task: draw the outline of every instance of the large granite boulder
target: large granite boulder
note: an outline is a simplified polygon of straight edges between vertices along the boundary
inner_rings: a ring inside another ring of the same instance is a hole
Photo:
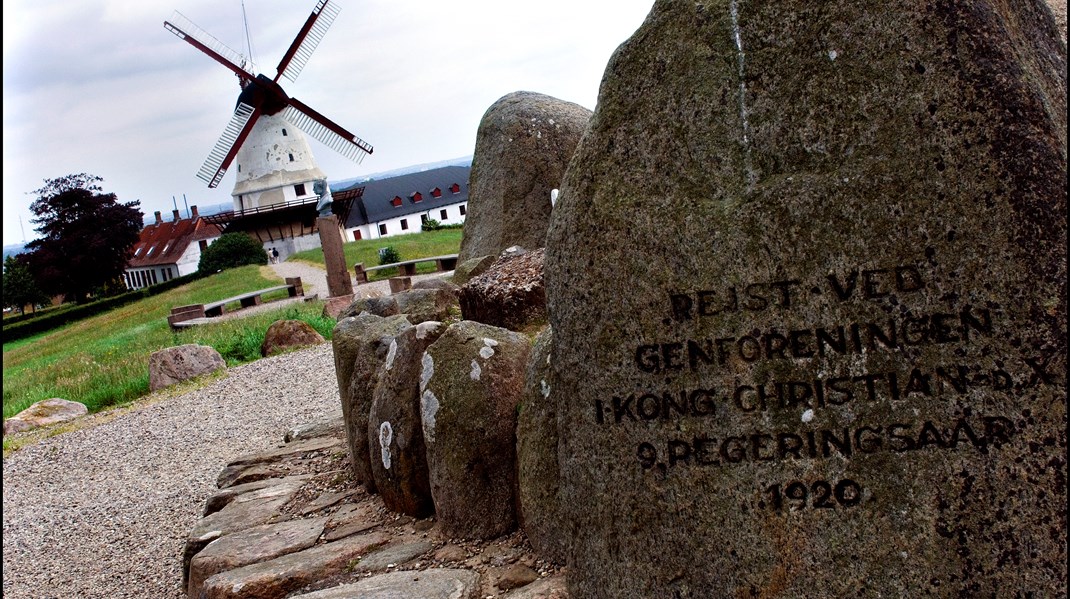
[[[396,315],[401,313],[397,300],[392,296],[383,296],[379,297],[365,297],[357,298],[339,313],[337,317],[339,321],[345,318],[356,316],[364,312],[368,312],[376,316],[387,317]]]
[[[3,427],[3,434],[22,432],[44,426],[48,426],[75,419],[88,413],[88,409],[84,404],[58,398],[52,398],[36,402],[8,419],[4,420]]]
[[[1066,589],[1066,209],[1066,47],[1044,2],[884,2],[877,11],[861,2],[702,1],[657,3],[637,33],[617,50],[605,72],[596,113],[564,180],[547,239],[546,282],[553,341],[552,389],[569,393],[558,405],[563,505],[572,531],[568,586],[579,597],[1062,596]]]
[[[530,342],[524,335],[470,321],[462,321],[451,326],[425,351],[420,377],[421,413],[432,494],[441,529],[448,535],[484,539],[497,537],[516,529],[515,484],[516,410],[523,391],[525,369],[530,351]]]
[[[368,313],[362,313],[357,316],[344,318],[333,329],[332,338],[336,374],[354,476],[370,493],[375,490],[368,451],[368,416],[372,401],[372,395],[379,368],[385,360],[391,343],[395,335],[412,326],[402,314],[384,318]]]
[[[391,296],[398,304],[400,313],[404,314],[413,325],[429,321],[440,322],[444,321],[450,316],[450,312],[457,304],[457,291],[446,287],[438,288],[414,288],[397,293]]]
[[[543,247],[551,211],[550,192],[559,186],[569,161],[587,126],[591,111],[576,104],[540,94],[522,91],[508,94],[493,104],[484,115],[478,128],[470,176],[469,200],[458,262],[485,255],[497,255],[505,248],[515,245],[531,248]]]
[[[271,324],[267,330],[261,348],[261,355],[267,357],[284,351],[317,345],[325,341],[324,337],[309,324],[299,320],[288,319],[277,321]]]
[[[545,253],[542,249],[502,256],[482,274],[470,280],[461,288],[459,300],[462,318],[517,331],[542,326],[547,322],[545,290],[543,282],[543,265]]]
[[[547,328],[536,337],[526,372],[523,400],[520,406],[517,429],[517,471],[520,526],[534,549],[547,560],[561,564],[567,561],[567,533],[560,510],[557,417],[557,409],[549,382],[551,378],[551,353],[552,328]]]
[[[368,422],[370,464],[376,487],[386,507],[394,511],[418,518],[424,518],[434,513],[434,504],[431,492],[420,408],[420,377],[424,352],[447,328],[441,323],[431,321],[402,331],[392,340],[374,391]]]
[[[149,355],[149,383],[150,391],[155,391],[174,384],[200,376],[213,373],[226,368],[226,363],[218,351],[209,346],[194,344],[186,344],[156,351]]]

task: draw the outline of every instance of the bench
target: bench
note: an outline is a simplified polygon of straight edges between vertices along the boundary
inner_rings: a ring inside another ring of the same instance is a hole
[[[420,263],[429,262],[435,262],[437,271],[444,272],[456,269],[458,254],[452,254],[446,255],[422,258],[404,261],[366,268],[363,263],[359,263],[354,266],[355,273],[355,277],[357,284],[368,283],[368,273],[376,271],[394,268],[398,269],[398,276],[412,276],[416,275],[416,265]]]
[[[304,296],[303,287],[300,277],[286,278],[286,284],[245,293],[218,301],[205,304],[193,304],[173,308],[167,320],[173,329],[183,325],[178,324],[188,321],[201,318],[219,317],[223,315],[227,305],[236,302],[240,303],[241,309],[262,304],[262,296],[274,292],[284,290],[288,292],[289,297]]]

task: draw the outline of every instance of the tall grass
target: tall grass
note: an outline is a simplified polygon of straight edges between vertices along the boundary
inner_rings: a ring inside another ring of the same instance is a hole
[[[267,266],[245,266],[228,270],[175,289],[60,328],[41,335],[3,345],[3,413],[6,418],[41,400],[56,397],[84,403],[91,411],[129,402],[148,393],[148,357],[152,352],[171,346],[194,343],[212,346],[232,365],[258,359],[260,344],[269,325],[280,318],[304,319],[328,339],[333,328],[334,320],[321,317],[322,302],[296,303],[247,317],[173,331],[165,320],[171,308],[180,305],[204,303],[279,284],[279,280]]]
[[[343,244],[346,264],[350,270],[356,263],[364,263],[366,268],[379,265],[378,249],[389,246],[395,248],[403,261],[434,256],[455,254],[459,251],[462,235],[462,229],[445,229],[440,230],[393,236],[379,239],[360,240]],[[325,263],[321,247],[293,254],[289,259],[305,261],[323,267]],[[386,271],[374,271],[369,274],[369,280],[381,280],[396,276],[397,272],[391,269]],[[434,262],[417,265],[417,272],[422,274],[436,271]]]

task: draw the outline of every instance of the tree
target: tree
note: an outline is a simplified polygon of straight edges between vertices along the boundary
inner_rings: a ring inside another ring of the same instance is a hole
[[[33,306],[48,301],[48,297],[40,290],[26,262],[26,254],[7,256],[3,263],[3,307],[19,308],[20,313],[24,313],[25,305]]]
[[[205,274],[212,274],[222,270],[249,264],[267,265],[267,254],[262,245],[248,234],[237,232],[232,233],[225,233],[203,251],[201,255],[198,267],[198,271]]]
[[[103,180],[99,177],[82,173],[46,180],[43,187],[32,192],[38,196],[29,208],[37,218],[31,219],[42,237],[28,243],[30,269],[42,290],[51,295],[63,294],[66,298],[82,303],[95,290],[121,277],[129,258],[131,250],[138,240],[143,218],[138,201],[119,203],[114,193],[105,193],[97,183]]]

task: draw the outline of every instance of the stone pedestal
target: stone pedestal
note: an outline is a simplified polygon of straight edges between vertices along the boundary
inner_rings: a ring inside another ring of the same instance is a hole
[[[328,297],[335,297],[353,294],[353,287],[346,264],[343,249],[341,232],[336,215],[317,218],[317,225],[323,251],[327,273]]]

